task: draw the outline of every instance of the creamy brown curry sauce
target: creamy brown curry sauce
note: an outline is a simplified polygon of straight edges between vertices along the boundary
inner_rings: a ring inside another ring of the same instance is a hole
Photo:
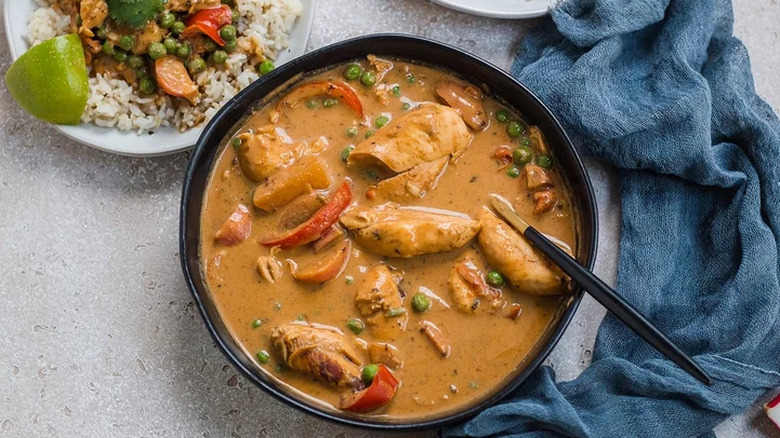
[[[486,209],[492,192],[509,199],[519,214],[539,230],[575,247],[576,218],[568,190],[557,170],[553,153],[536,127],[525,125],[519,114],[447,72],[418,65],[369,57],[303,79],[265,106],[255,111],[221,152],[211,176],[202,216],[201,258],[209,289],[228,328],[250,356],[271,376],[336,409],[348,407],[367,385],[360,373],[368,365],[384,363],[399,382],[392,400],[354,410],[401,419],[420,418],[459,408],[492,390],[519,366],[547,328],[567,291],[567,280],[515,232]]]

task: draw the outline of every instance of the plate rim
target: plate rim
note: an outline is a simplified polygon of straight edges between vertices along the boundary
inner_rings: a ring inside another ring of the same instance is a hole
[[[459,3],[457,0],[429,0],[432,2],[446,8],[478,16],[501,19],[524,19],[535,18],[545,16],[550,12],[556,0],[548,0],[547,5],[545,9],[536,9],[528,11],[508,12],[499,11],[470,6]]]
[[[36,118],[47,125],[52,127],[66,137],[80,144],[96,150],[121,156],[132,157],[156,157],[170,155],[190,150],[195,146],[205,127],[205,123],[198,127],[177,134],[184,137],[175,142],[170,142],[151,151],[143,152],[135,152],[126,148],[106,146],[105,143],[90,138],[90,133],[85,125],[100,129],[100,132],[116,131],[122,135],[133,135],[142,139],[147,133],[137,134],[137,131],[122,131],[115,128],[106,128],[84,122],[71,126],[53,124]],[[295,26],[302,26],[303,42],[302,47],[284,49],[290,57],[285,62],[298,58],[307,52],[313,26],[317,0],[300,0],[304,5],[304,11],[295,23]],[[3,21],[7,43],[11,57],[11,63],[15,62],[25,52],[17,53],[14,41],[17,36],[12,33],[10,20],[12,0],[5,0],[3,6]],[[35,0],[25,0],[35,5]],[[24,28],[30,20],[28,16]],[[163,127],[172,130],[176,129],[171,127]]]

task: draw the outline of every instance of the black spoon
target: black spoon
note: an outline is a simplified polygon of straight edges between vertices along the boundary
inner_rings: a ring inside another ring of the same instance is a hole
[[[499,195],[491,194],[491,206],[503,219],[527,238],[565,273],[614,315],[657,350],[684,370],[700,381],[708,385],[712,385],[712,380],[700,366],[647,320],[642,314],[593,273],[581,265],[573,258],[549,239],[518,216],[508,201]]]

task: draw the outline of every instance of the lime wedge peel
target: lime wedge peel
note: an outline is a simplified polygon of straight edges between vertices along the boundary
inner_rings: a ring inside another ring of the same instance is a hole
[[[20,106],[36,117],[54,124],[73,125],[79,124],[88,99],[89,87],[87,70],[81,41],[77,33],[53,38],[33,47],[17,59],[8,70],[5,77],[7,88]]]

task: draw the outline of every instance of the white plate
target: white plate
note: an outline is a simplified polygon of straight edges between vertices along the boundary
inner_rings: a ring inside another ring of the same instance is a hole
[[[202,132],[202,128],[195,128],[182,133],[173,128],[156,128],[153,134],[138,135],[135,131],[122,131],[115,129],[103,128],[90,124],[83,123],[76,126],[65,126],[55,125],[55,127],[67,136],[79,142],[103,151],[130,156],[155,156],[169,154],[185,150],[193,146]],[[30,47],[24,38],[31,14],[38,7],[35,0],[5,0],[4,9],[4,19],[6,32],[12,58],[15,60]],[[304,7],[302,16],[298,18],[289,36],[289,48],[280,53],[275,63],[280,65],[301,55],[305,52],[312,26],[316,0],[300,0]]]
[[[557,0],[431,0],[433,2],[452,9],[472,14],[477,15],[495,18],[516,19],[531,18],[546,15]]]

